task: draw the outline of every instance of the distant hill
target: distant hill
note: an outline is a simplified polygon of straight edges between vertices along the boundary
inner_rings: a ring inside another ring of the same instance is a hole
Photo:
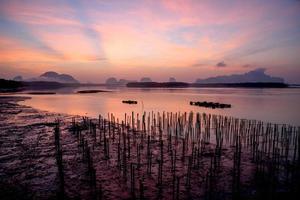
[[[190,87],[200,87],[219,88],[285,88],[289,87],[289,85],[281,82],[249,82],[247,83],[206,83],[208,84],[200,83],[194,83],[190,84]]]
[[[177,82],[175,78],[174,77],[170,77],[168,82]]]
[[[132,80],[122,79],[121,79],[118,81],[115,77],[111,77],[107,79],[105,83],[106,85],[111,86],[126,86],[127,83],[132,82],[136,82]]]
[[[120,84],[118,85],[125,86],[130,82],[137,82],[134,80],[120,79],[118,83]]]
[[[107,84],[105,85],[117,85],[118,83],[117,79],[115,77],[111,77],[107,79],[105,83]]]
[[[127,84],[127,87],[148,88],[176,88],[197,87],[202,87],[219,88],[223,88],[227,87],[232,88],[284,88],[289,87],[288,85],[284,83],[274,82],[262,82],[242,83],[210,83],[206,84],[200,83],[195,83],[175,82],[131,82]]]
[[[236,74],[224,76],[218,76],[205,79],[198,79],[194,82],[200,84],[206,84],[225,83],[272,83],[284,83],[284,79],[283,79],[279,77],[273,77],[269,75],[265,74],[266,69],[262,68],[258,68],[260,69],[256,69],[243,74]]]
[[[51,71],[41,74],[39,77],[31,78],[24,81],[29,82],[51,82],[64,83],[73,84],[77,84],[80,82],[70,75],[66,74],[59,74],[55,72]]]
[[[152,79],[149,77],[142,77],[140,80],[140,82],[152,82]]]
[[[23,81],[23,77],[21,76],[17,76],[12,79],[14,81]]]

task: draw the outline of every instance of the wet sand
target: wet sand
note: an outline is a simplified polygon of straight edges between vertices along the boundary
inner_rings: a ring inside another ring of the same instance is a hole
[[[60,119],[61,137],[65,177],[66,198],[91,199],[88,175],[86,175],[86,167],[83,163],[80,155],[77,151],[78,147],[76,138],[70,133],[69,129],[72,119],[80,119],[80,116],[73,116],[56,113],[52,113],[38,110],[18,104],[18,102],[26,99],[26,97],[5,97],[0,97],[0,135],[0,196],[4,198],[11,199],[15,196],[19,199],[27,198],[30,199],[56,199],[58,188],[57,167],[55,157],[54,133],[55,120]],[[117,171],[105,163],[97,163],[102,172],[98,175],[106,191],[104,195],[112,199],[125,199],[129,198],[128,194],[122,184],[119,180]]]

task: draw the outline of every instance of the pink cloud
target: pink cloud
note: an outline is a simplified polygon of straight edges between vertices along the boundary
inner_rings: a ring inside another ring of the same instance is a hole
[[[66,5],[61,5],[63,4],[57,5],[53,4],[42,1],[38,1],[34,3],[29,3],[17,1],[12,0],[8,2],[3,6],[1,7],[1,11],[3,14],[16,21],[28,24],[37,25],[69,25],[78,26],[79,24],[74,18],[74,13],[73,9]]]
[[[31,35],[43,44],[60,53],[62,57],[56,58],[42,49],[28,45],[17,38],[9,37],[0,39],[2,56],[0,55],[1,60],[12,62],[17,62],[21,61],[32,62],[36,61],[43,62],[71,63],[79,67],[83,63],[92,66],[96,62],[124,72],[131,67],[138,67],[149,70],[159,67],[173,67],[185,69],[190,66],[200,63],[209,68],[222,60],[236,70],[246,62],[251,64],[255,62],[255,58],[261,58],[256,55],[251,57],[252,61],[241,56],[245,52],[252,52],[252,48],[269,46],[266,42],[276,44],[279,40],[272,38],[275,33],[291,29],[298,23],[290,18],[297,18],[299,9],[289,6],[283,9],[275,3],[271,5],[259,1],[237,2],[228,5],[221,1],[174,0],[152,1],[141,1],[135,4],[131,4],[124,9],[115,8],[120,5],[112,2],[82,2],[80,9],[68,3],[56,4],[50,1],[39,1],[32,3],[11,0],[4,3],[0,9],[2,15],[10,21],[22,24]],[[287,62],[292,60],[289,56]]]

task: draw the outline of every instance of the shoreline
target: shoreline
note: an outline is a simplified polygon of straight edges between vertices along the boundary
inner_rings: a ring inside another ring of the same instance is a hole
[[[1,146],[0,151],[0,174],[1,184],[0,195],[3,197],[8,194],[8,198],[27,199],[37,198],[46,199],[55,197],[55,182],[56,176],[54,163],[56,162],[50,157],[54,157],[53,146],[52,144],[54,123],[56,118],[63,118],[71,120],[71,116],[67,115],[38,110],[31,107],[19,104],[19,102],[30,98],[31,97],[13,96],[0,96],[0,105],[1,109],[0,114],[0,134],[1,132],[0,142]],[[38,163],[34,162],[36,158],[40,161]],[[47,175],[44,173],[48,171]]]
[[[57,195],[59,183],[55,158],[55,150],[54,129],[56,125],[56,120],[59,119],[63,158],[65,173],[67,177],[65,181],[66,189],[64,198],[69,199],[79,198],[88,199],[93,199],[93,195],[89,185],[89,178],[86,174],[86,167],[81,159],[82,156],[78,153],[78,139],[74,136],[70,130],[72,124],[72,120],[80,121],[84,117],[77,115],[73,115],[44,111],[17,103],[25,100],[31,97],[13,96],[0,96],[0,142],[1,146],[0,151],[0,196],[10,195],[7,198],[28,199],[58,199]],[[109,199],[129,199],[130,196],[126,189],[127,187],[121,180],[116,168],[110,168],[106,161],[100,161],[97,165],[104,173],[98,177],[104,185],[102,186],[105,191],[104,200],[109,196]],[[72,168],[74,165],[78,165],[77,169]],[[110,179],[114,176],[114,180]]]

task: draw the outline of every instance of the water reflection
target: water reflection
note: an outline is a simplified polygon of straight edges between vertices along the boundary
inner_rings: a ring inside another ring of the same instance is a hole
[[[227,115],[241,118],[256,119],[276,123],[286,123],[294,125],[300,125],[300,108],[298,105],[300,101],[300,89],[245,89],[223,88],[205,88],[165,89],[150,89],[108,88],[114,92],[107,93],[85,94],[75,94],[70,92],[64,93],[60,90],[58,95],[35,95],[29,100],[22,103],[39,109],[63,113],[83,115],[87,115],[92,117],[96,117],[100,114],[105,115],[112,112],[122,120],[125,112],[130,113],[133,111],[141,113],[154,111],[155,112],[191,112],[203,112],[223,115]],[[232,104],[232,108],[228,109],[214,109],[192,106],[188,105],[190,101],[211,101]],[[121,100],[129,100],[137,100],[139,104],[123,104]],[[77,87],[73,92],[82,89]],[[108,89],[103,87],[99,89]]]

